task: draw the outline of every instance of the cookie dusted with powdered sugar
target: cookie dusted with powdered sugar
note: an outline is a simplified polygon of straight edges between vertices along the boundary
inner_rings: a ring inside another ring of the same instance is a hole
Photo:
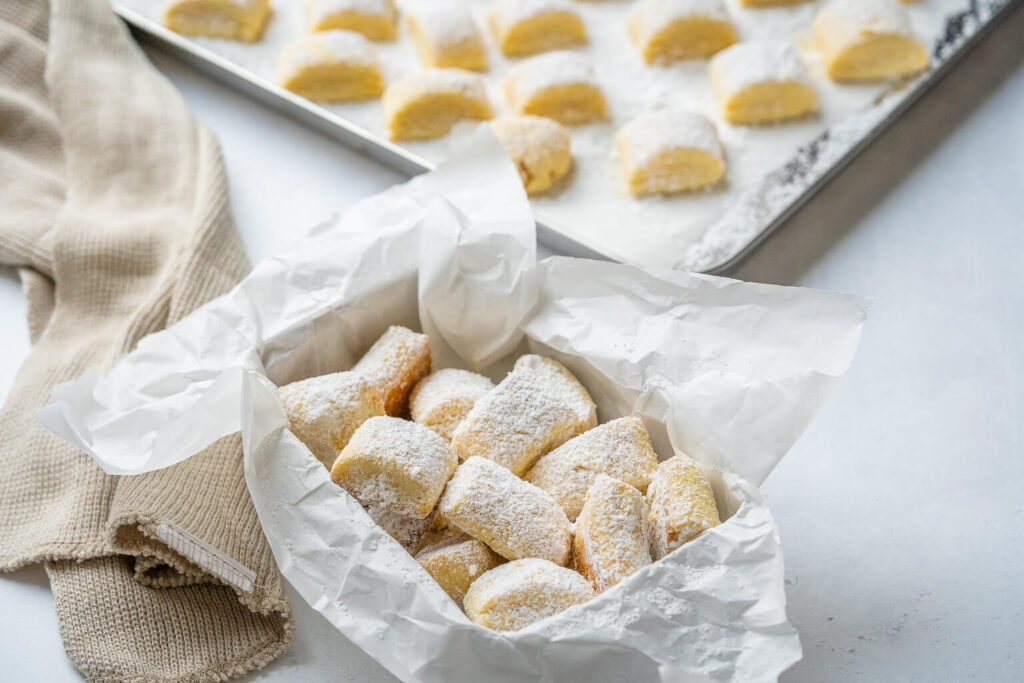
[[[660,559],[706,530],[716,526],[720,523],[714,494],[707,479],[696,462],[684,455],[677,455],[659,465],[653,476],[646,495],[649,511],[652,555],[654,559]]]
[[[895,0],[831,0],[817,12],[813,21],[814,41],[822,56],[828,78],[837,81],[857,81],[893,78],[914,74],[927,68],[929,61],[928,52],[915,38],[908,10]]]
[[[410,413],[413,420],[431,429],[446,439],[450,440],[454,431],[478,400],[495,386],[490,379],[482,375],[461,369],[448,368],[436,371],[423,379],[414,387],[409,399]]]
[[[592,66],[583,56],[565,51],[556,51],[532,57],[512,67],[503,81],[503,89],[510,108],[515,114],[526,114],[550,118],[567,125],[578,125],[605,119],[607,115],[607,103]]]
[[[180,34],[252,42],[259,41],[272,11],[270,0],[173,0],[168,3],[164,12],[164,24],[170,29]]]
[[[459,529],[484,542],[497,553],[508,559],[537,557],[563,566],[569,558],[572,526],[562,510],[549,494],[516,476],[500,465],[481,457],[471,457],[459,466],[446,488],[439,505],[439,512]]]
[[[524,559],[507,563],[489,571],[471,584],[464,600],[466,614],[476,624],[499,631],[516,631],[590,599],[595,595],[591,584],[576,572],[541,559]]]
[[[630,36],[646,64],[664,64],[681,60],[706,58],[737,42],[738,37],[725,4],[722,0],[640,0],[631,7],[627,21]]]
[[[561,506],[570,520],[575,520],[583,506],[587,491],[602,473],[631,485],[642,493],[646,491],[658,462],[645,426],[639,418],[631,416],[617,419],[587,431],[541,457],[527,474],[525,479],[549,492]]]
[[[398,418],[382,416],[369,419],[358,429],[338,456],[331,470],[331,479],[356,499],[376,522],[409,549],[414,547],[431,526],[436,505],[448,480],[457,467],[458,460],[443,438],[421,425]]]
[[[353,371],[367,377],[377,388],[380,394],[384,397],[385,409],[388,415],[396,416],[404,412],[409,394],[412,388],[419,380],[430,372],[431,360],[429,337],[400,326],[391,326],[373,345],[354,367]]]
[[[463,604],[463,599],[471,584],[484,573],[500,564],[504,561],[484,543],[465,534],[459,534],[442,542],[423,549],[416,556],[416,560],[461,608]]]
[[[492,32],[502,53],[508,56],[525,56],[569,47],[585,43],[588,39],[584,23],[569,0],[497,0],[491,7],[488,17]]]
[[[332,466],[340,451],[346,446],[354,432],[369,418],[384,415],[384,400],[373,384],[363,376],[353,372],[340,372],[310,378],[281,386],[279,392],[282,405],[289,420],[290,429],[328,469]]]
[[[818,107],[817,95],[796,49],[787,42],[751,41],[737,44],[715,55],[710,62],[710,72],[713,89],[724,120],[737,125],[763,124],[799,118],[816,111]]]
[[[448,134],[455,123],[463,119],[489,120],[493,114],[483,79],[479,75],[460,69],[427,69],[394,82],[386,89],[383,99],[383,109],[389,135],[392,140],[422,140],[440,137]]]
[[[548,190],[572,168],[571,139],[568,130],[558,122],[548,118],[524,115],[520,116],[505,116],[494,120],[489,124],[516,166],[528,195],[542,194]]]
[[[407,12],[407,24],[420,62],[425,66],[483,71],[487,70],[487,59],[482,34],[465,2],[461,0],[432,0],[411,6]]]
[[[451,442],[453,449],[464,461],[475,455],[489,459],[508,469],[517,476],[522,476],[540,456],[596,425],[596,408],[588,392],[564,366],[553,359],[531,354],[522,356],[508,375],[490,392],[480,399],[455,431]]]
[[[592,583],[598,592],[603,592],[652,562],[648,529],[648,512],[644,497],[635,487],[600,473],[588,491],[580,514],[576,521],[573,551],[575,568]]]
[[[371,44],[361,35],[352,31],[332,30],[308,35],[283,50],[278,60],[277,81],[283,87],[310,100],[324,102],[340,102],[364,100],[378,97],[384,89],[384,82],[376,52]]]
[[[686,192],[713,185],[721,179],[725,170],[725,158],[714,126],[707,118],[694,112],[676,111],[661,111],[641,115],[622,127],[616,135],[616,145],[622,170],[629,192],[635,196]]]
[[[309,30],[314,32],[338,29],[358,32],[370,40],[379,41],[394,40],[396,33],[397,13],[393,0],[308,0],[306,7],[306,16]]]

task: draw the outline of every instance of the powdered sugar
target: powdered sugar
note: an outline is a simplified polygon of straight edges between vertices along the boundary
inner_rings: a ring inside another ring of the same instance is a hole
[[[713,57],[710,63],[712,73],[717,85],[730,95],[737,93],[746,88],[760,83],[773,82],[777,83],[786,82],[809,83],[807,71],[796,49],[789,42],[751,41],[737,44],[724,50]]]
[[[343,13],[352,13],[385,17],[391,16],[395,10],[392,0],[308,0],[307,5],[307,14],[312,21],[319,22],[332,15]]]
[[[677,20],[689,18],[702,17],[727,22],[731,19],[723,0],[638,0],[630,11],[630,22],[636,22],[645,41]]]
[[[460,529],[484,542],[499,554],[510,560],[537,556],[563,566],[569,557],[572,526],[550,494],[517,477],[504,467],[484,458],[472,457],[459,466],[449,483],[439,504],[440,513]]]
[[[833,40],[839,45],[844,45],[861,40],[865,34],[893,34],[910,37],[913,31],[909,12],[903,4],[894,0],[831,0],[821,10],[815,21],[827,23]]]

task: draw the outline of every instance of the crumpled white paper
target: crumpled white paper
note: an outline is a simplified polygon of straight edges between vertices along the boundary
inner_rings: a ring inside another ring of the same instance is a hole
[[[58,387],[38,418],[46,427],[93,456],[108,473],[138,473],[172,465],[240,428],[244,437],[246,481],[280,569],[300,594],[342,632],[397,676],[407,681],[512,680],[772,680],[801,657],[798,636],[786,619],[782,557],[776,525],[755,489],[802,432],[853,358],[868,302],[841,294],[736,282],[726,279],[555,256],[536,264],[534,224],[516,172],[491,136],[484,133],[463,155],[435,171],[359,204],[282,256],[263,262],[232,292],[211,302],[167,330],[147,337],[102,380],[91,375]],[[274,385],[349,367],[390,323],[420,327],[430,333],[436,367],[454,365],[479,369],[498,379],[525,350],[556,356],[570,368],[593,394],[601,422],[626,414],[642,414],[662,458],[682,450],[706,466],[725,522],[593,600],[516,633],[496,633],[472,624],[408,554],[375,524],[288,429]]]

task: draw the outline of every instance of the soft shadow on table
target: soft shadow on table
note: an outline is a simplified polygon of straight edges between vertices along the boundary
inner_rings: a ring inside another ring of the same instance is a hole
[[[787,285],[795,283],[880,202],[909,175],[1024,63],[1024,3],[1021,3],[955,65],[949,73],[936,84],[899,119],[750,256],[725,274],[738,279]]]

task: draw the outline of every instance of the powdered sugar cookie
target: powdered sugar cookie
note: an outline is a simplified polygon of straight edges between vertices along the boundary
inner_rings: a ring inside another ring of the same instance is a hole
[[[631,9],[628,18],[628,26],[631,38],[647,64],[668,63],[680,60],[706,58],[731,45],[739,39],[723,0],[638,0]]]
[[[408,25],[420,62],[426,66],[483,71],[487,69],[487,60],[482,35],[466,4],[460,0],[432,0],[415,5],[408,13]]]
[[[164,23],[171,30],[181,34],[253,42],[259,40],[272,10],[269,0],[173,0],[167,6],[164,13]]]
[[[582,510],[577,520],[573,548],[574,567],[592,583],[598,592],[603,592],[652,562],[649,547],[647,507],[641,492],[632,486],[600,473],[587,493]]]
[[[575,436],[596,425],[596,407],[586,390],[564,366],[552,359],[530,354],[519,358],[512,371],[494,389],[479,400],[456,430],[452,439],[452,448],[464,461],[475,455],[489,459],[508,469],[517,476],[522,476],[540,456]]]
[[[573,46],[585,43],[587,39],[585,26],[569,0],[497,0],[492,6],[489,13],[490,26],[500,49],[506,56],[524,56]]]
[[[450,440],[454,431],[479,398],[491,390],[494,386],[490,379],[482,375],[461,369],[448,368],[436,371],[423,379],[414,387],[409,400],[410,412],[413,420],[431,429],[446,439]]]
[[[306,7],[307,21],[310,31],[323,31],[336,29],[353,31],[361,34],[371,40],[380,41],[393,40],[396,33],[397,13],[393,0],[308,0]]]
[[[313,101],[334,102],[363,100],[378,97],[383,90],[384,84],[376,54],[371,44],[360,34],[348,31],[332,30],[309,35],[284,49],[278,61],[277,80],[281,86]]]
[[[909,15],[906,9],[895,0],[832,0],[815,15],[813,23],[815,44],[822,54],[827,76],[836,81],[872,80],[899,77],[919,72],[927,67],[929,60],[927,52],[914,37]]]
[[[291,430],[326,467],[330,468],[357,428],[370,417],[384,415],[384,400],[373,384],[361,375],[353,372],[340,372],[307,379],[282,386],[279,390],[282,405],[289,420]]]
[[[471,584],[464,601],[466,614],[475,623],[495,630],[508,631],[519,630],[545,618],[559,613],[574,605],[584,603],[595,595],[591,584],[576,572],[540,559],[524,559],[504,564],[489,571]]]
[[[740,43],[724,50],[713,57],[710,63],[710,73],[714,92],[724,118],[731,123],[740,125],[767,123],[801,117],[818,109],[817,96],[811,84],[805,68],[795,48],[787,43],[753,41]]]
[[[697,464],[688,457],[679,455],[662,462],[655,472],[647,491],[651,539],[651,551],[654,559],[660,559],[704,531],[720,524],[714,495],[709,483]]]
[[[551,188],[554,183],[565,175],[572,167],[571,140],[568,130],[553,119],[531,116],[505,116],[491,121],[491,126],[517,168],[528,195],[541,194]]]
[[[505,78],[503,88],[510,108],[514,113],[548,117],[567,125],[576,125],[604,119],[606,115],[607,105],[591,64],[579,54],[562,51],[556,51],[533,57],[513,67]]]
[[[461,119],[472,119],[487,120],[493,116],[483,80],[477,74],[457,69],[427,69],[391,84],[386,90],[383,99],[383,107],[389,135],[392,140],[420,140],[440,137],[446,135],[454,124]]]
[[[715,129],[705,117],[692,112],[663,111],[641,115],[619,130],[616,136],[616,144],[624,176],[631,194],[637,196],[688,191],[712,185],[719,181],[724,174],[725,162]]]
[[[459,534],[440,543],[426,548],[415,555],[419,563],[458,605],[462,607],[464,597],[471,584],[484,573],[502,563],[502,559],[484,543],[465,534]]]
[[[457,459],[443,438],[426,428],[413,422],[391,417],[373,417],[362,424],[339,455],[331,470],[331,479],[355,497],[377,520],[377,510],[423,520],[431,514],[458,463]]]
[[[459,466],[446,488],[438,510],[453,524],[466,533],[484,542],[498,554],[508,559],[539,557],[563,566],[569,558],[572,526],[550,494],[517,477],[504,467],[482,457],[471,457]]]
[[[641,493],[645,492],[658,462],[643,421],[636,417],[624,417],[593,428],[570,440],[540,458],[526,476],[526,480],[549,492],[561,506],[570,520],[575,520],[582,509],[587,492],[600,474],[605,473],[638,489]]]
[[[429,337],[400,326],[391,326],[373,345],[354,367],[353,371],[365,376],[376,386],[379,393],[384,397],[385,409],[388,415],[399,415],[404,411],[409,394],[413,386],[430,371],[431,359]]]

